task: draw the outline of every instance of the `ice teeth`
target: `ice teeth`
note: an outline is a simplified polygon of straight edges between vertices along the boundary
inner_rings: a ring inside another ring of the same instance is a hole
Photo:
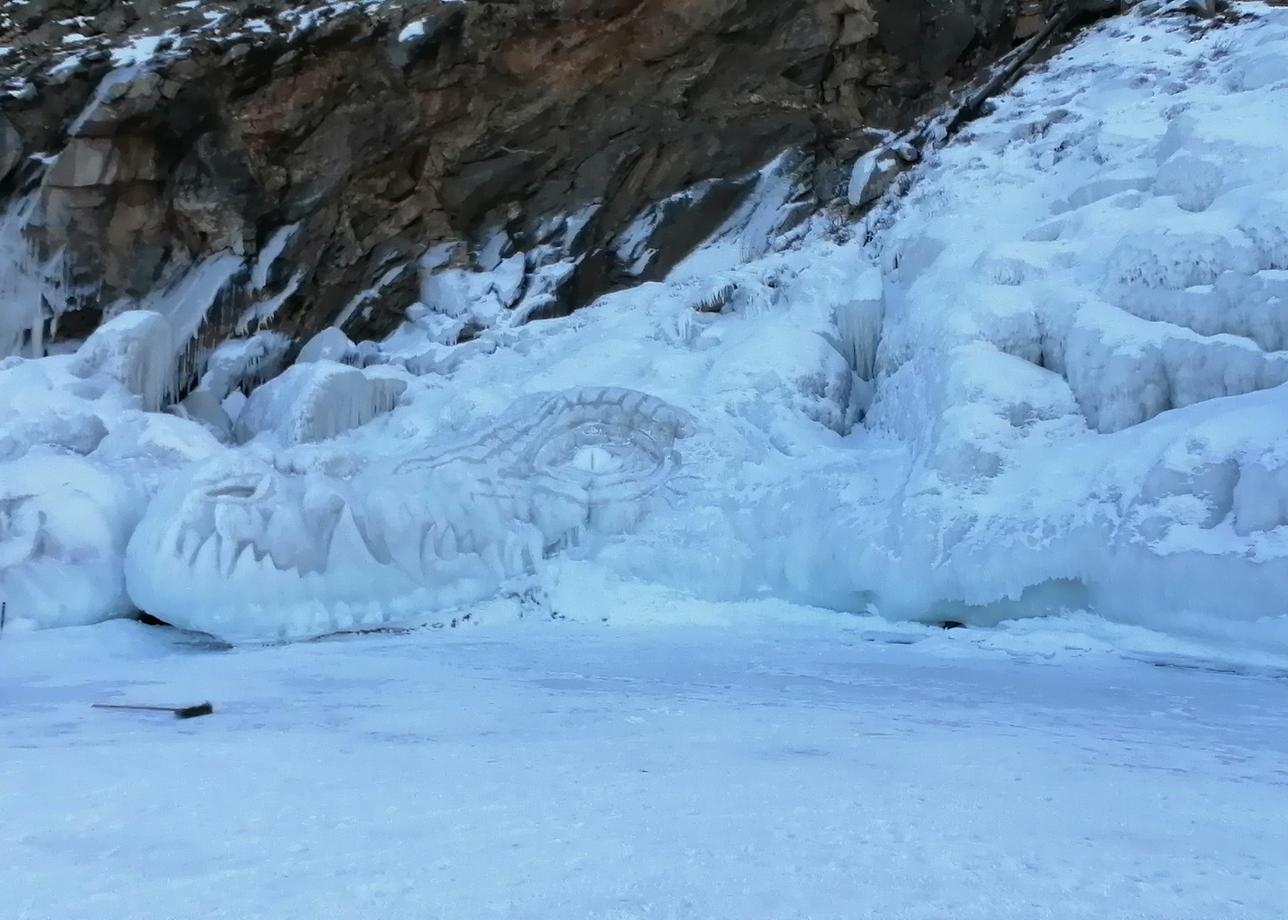
[[[189,528],[184,528],[181,533],[178,555],[190,568],[194,565],[196,557],[202,545],[202,540],[196,531]]]
[[[384,535],[378,526],[372,526],[369,517],[365,516],[360,523],[355,516],[353,520],[354,526],[360,541],[369,556],[382,566],[392,564],[393,556]]]
[[[436,546],[438,556],[445,561],[453,561],[458,555],[458,544],[455,529],[449,525],[441,531]]]
[[[218,573],[219,549],[220,538],[216,534],[212,533],[202,542],[192,561],[190,568],[196,573],[203,575]]]
[[[238,554],[242,544],[230,537],[223,537],[218,540],[218,554],[219,572],[227,579],[231,578],[237,562]]]
[[[422,534],[420,546],[420,562],[423,575],[428,575],[438,560],[436,547],[437,529],[434,524],[427,525]]]
[[[387,548],[395,564],[404,572],[413,576],[422,571],[422,557],[421,552],[423,541],[424,540],[406,539],[397,539],[387,543]]]
[[[246,543],[237,558],[230,577],[244,581],[248,580],[252,581],[262,576],[263,562],[257,559],[254,544]]]
[[[262,544],[268,549],[274,564],[279,569],[284,570],[294,565],[303,565],[302,560],[309,557],[299,549],[304,535],[310,533],[302,517],[295,508],[281,507],[273,513],[262,531]]]
[[[350,510],[346,508],[341,514],[332,535],[330,547],[326,561],[326,571],[335,572],[354,567],[355,563],[375,563],[367,549]]]

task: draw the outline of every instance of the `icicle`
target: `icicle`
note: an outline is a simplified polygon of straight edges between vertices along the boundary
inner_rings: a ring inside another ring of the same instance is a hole
[[[172,365],[173,377],[168,389],[174,394],[195,376],[200,358],[197,338],[209,315],[237,274],[245,268],[245,259],[231,252],[220,252],[210,256],[190,268],[186,274],[169,288],[152,293],[141,306],[145,310],[155,311],[168,319],[173,332],[174,361]]]
[[[32,194],[15,201],[0,219],[0,357],[16,354],[21,350],[24,340],[30,336],[33,356],[43,356],[43,338],[45,273],[40,265],[33,245],[25,232],[36,205],[36,196]]]
[[[175,359],[172,328],[165,318],[154,312],[141,310],[131,310],[118,315],[98,328],[77,351],[73,372],[82,377],[103,374],[115,379],[131,392],[140,397],[144,409],[155,412],[173,400],[175,383],[174,364]]]
[[[31,318],[30,341],[30,354],[32,358],[39,358],[44,356],[44,342],[43,338],[44,324],[43,311],[38,305]]]

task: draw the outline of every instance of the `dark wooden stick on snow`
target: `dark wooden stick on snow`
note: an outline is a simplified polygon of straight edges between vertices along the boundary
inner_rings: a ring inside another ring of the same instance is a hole
[[[212,714],[214,710],[211,703],[207,702],[197,705],[185,707],[175,707],[125,704],[92,704],[92,708],[118,710],[172,712],[177,718],[185,719]]]

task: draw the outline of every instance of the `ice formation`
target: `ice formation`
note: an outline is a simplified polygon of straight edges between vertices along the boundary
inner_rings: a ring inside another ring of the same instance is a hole
[[[1283,94],[1237,92],[1267,53],[1287,52],[1282,13],[1266,12],[1232,41],[1217,30],[1195,38],[1185,24],[1131,16],[1106,24],[997,103],[995,111],[913,171],[906,195],[877,208],[860,227],[869,245],[852,253],[856,266],[877,262],[879,282],[859,267],[805,291],[801,282],[833,263],[815,242],[810,263],[740,268],[743,292],[768,279],[802,318],[818,300],[834,304],[833,336],[859,381],[851,391],[864,419],[840,447],[770,440],[803,456],[791,465],[762,462],[731,507],[720,503],[725,484],[713,481],[689,499],[688,512],[708,533],[701,554],[656,540],[646,550],[609,548],[612,563],[644,578],[666,577],[707,594],[742,595],[764,591],[842,609],[873,607],[890,616],[994,622],[1009,617],[1079,609],[1162,628],[1288,643],[1288,519],[1283,515],[1288,458],[1288,352],[1284,351],[1286,214],[1277,185],[1288,164],[1272,126],[1288,123]],[[1156,68],[1160,53],[1178,59],[1184,82]],[[855,184],[869,186],[872,163],[859,163]]]
[[[1129,17],[1111,22],[1020,86],[972,130],[970,140],[939,151],[919,170],[909,195],[870,218],[883,271],[884,305],[874,399],[864,429],[907,446],[896,498],[878,522],[835,523],[834,540],[864,532],[842,585],[821,565],[786,574],[801,594],[829,584],[866,591],[884,612],[917,616],[948,609],[978,619],[1078,607],[1157,627],[1259,619],[1267,631],[1288,597],[1288,531],[1282,514],[1288,404],[1283,275],[1286,212],[1276,187],[1288,164],[1275,133],[1288,117],[1282,95],[1230,94],[1267,47],[1285,51],[1282,16],[1241,31],[1235,52],[1225,55],[1219,29],[1195,40],[1182,25]],[[1160,46],[1183,62],[1184,81],[1156,68]]]
[[[77,456],[56,456],[36,462],[5,464],[0,482],[0,590],[13,618],[38,618],[45,625],[79,625],[122,614],[132,609],[121,572],[121,560],[135,517],[131,511],[141,500],[105,471]]]
[[[325,440],[363,425],[376,416],[392,410],[407,386],[403,380],[379,375],[379,369],[365,372],[331,361],[319,360],[295,365],[254,391],[240,412],[234,431],[235,440],[243,443],[261,434],[271,434],[284,445]]]
[[[33,328],[39,318],[40,286],[32,283],[32,258],[29,244],[22,232],[26,221],[27,211],[34,203],[29,197],[11,205],[0,217],[0,257],[6,268],[0,275],[0,356],[19,353],[25,335]]]
[[[159,411],[173,398],[175,382],[175,347],[172,327],[165,317],[152,311],[134,310],[123,313],[100,326],[78,350],[71,368],[72,373],[85,380],[110,379],[140,399],[142,408],[149,411]]]
[[[164,477],[210,455],[218,446],[206,432],[171,416],[145,410],[159,408],[171,383],[171,338],[165,318],[142,311],[124,314],[103,325],[73,354],[30,360],[11,358],[0,363],[0,555],[0,599],[6,603],[8,619],[48,626],[85,624],[131,612],[135,607],[124,590],[123,559],[126,544],[150,497]]]
[[[423,302],[388,341],[352,343],[338,329],[306,344],[296,365],[277,377],[286,343],[255,337],[219,347],[176,415],[163,415],[166,373],[218,285],[192,283],[162,313],[183,325],[178,335],[145,314],[114,319],[73,355],[0,363],[0,459],[5,507],[0,584],[39,623],[83,622],[135,606],[175,623],[237,640],[288,637],[414,619],[559,570],[561,557],[711,597],[775,595],[838,609],[979,622],[1083,608],[1127,622],[1288,647],[1288,199],[1280,189],[1288,158],[1279,136],[1288,121],[1288,10],[1250,6],[1248,19],[1216,27],[1138,12],[1106,21],[1019,84],[955,139],[927,150],[857,224],[823,212],[795,228],[794,193],[782,160],[765,168],[753,198],[666,279],[610,294],[568,319],[526,325],[478,320],[527,315],[502,240],[468,273],[435,250],[424,258]],[[856,166],[856,198],[868,197],[877,167]],[[94,523],[76,533],[56,503]],[[108,587],[94,604],[83,587],[96,578]],[[67,482],[37,476],[47,459]]]
[[[458,443],[425,446],[400,459],[332,457],[312,467],[246,450],[229,453],[193,470],[156,497],[130,542],[125,566],[130,595],[144,610],[175,624],[232,639],[298,637],[377,625],[489,597],[509,580],[531,571],[543,557],[591,532],[614,532],[631,526],[679,462],[675,444],[692,425],[684,414],[642,393],[598,388],[524,399],[491,427]]]

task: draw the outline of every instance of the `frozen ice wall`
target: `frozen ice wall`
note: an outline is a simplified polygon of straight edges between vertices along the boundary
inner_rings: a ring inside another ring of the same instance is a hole
[[[1250,17],[1231,25],[1136,13],[1106,21],[995,103],[993,110],[926,159],[858,224],[825,211],[784,237],[791,182],[783,159],[765,168],[757,196],[665,280],[616,292],[564,321],[496,323],[461,345],[438,324],[509,308],[513,265],[448,277],[385,343],[352,343],[337,333],[318,338],[278,377],[286,342],[267,334],[224,345],[209,357],[197,391],[163,414],[173,343],[191,336],[190,300],[113,321],[73,355],[0,363],[0,585],[30,623],[84,622],[141,608],[178,624],[238,640],[274,639],[425,618],[503,592],[594,590],[577,572],[637,578],[712,597],[779,596],[846,611],[875,609],[890,616],[987,622],[1083,609],[1126,622],[1288,648],[1288,201],[1281,188],[1288,171],[1288,10],[1248,5]]]
[[[888,615],[989,623],[1012,617],[1086,608],[1127,622],[1288,643],[1288,386],[1287,212],[1280,185],[1288,163],[1280,138],[1288,120],[1288,94],[1264,91],[1268,59],[1288,60],[1283,14],[1262,8],[1260,20],[1204,31],[1189,20],[1130,16],[1110,21],[999,100],[993,112],[915,170],[907,195],[878,207],[856,231],[870,243],[822,286],[826,250],[814,243],[809,264],[787,264],[775,273],[775,292],[803,317],[820,301],[834,304],[833,335],[856,377],[851,392],[865,416],[843,441],[820,446],[774,431],[770,442],[794,459],[761,463],[736,499],[720,506],[721,483],[711,483],[708,544],[701,554],[659,542],[652,557],[624,548],[616,562],[644,578],[670,571],[678,582],[725,594],[768,592],[849,610],[872,606]]]
[[[25,231],[30,214],[36,203],[35,196],[23,196],[10,202],[0,216],[0,291],[0,356],[16,354],[23,350],[34,356],[43,356],[43,330],[45,318],[43,308],[44,275],[46,267],[40,264]]]
[[[888,511],[856,542],[843,582],[867,591],[885,612],[927,616],[941,610],[979,619],[1084,605],[1111,616],[1165,626],[1262,621],[1288,638],[1283,624],[1288,587],[1288,472],[1287,203],[1280,190],[1288,159],[1279,140],[1288,121],[1288,96],[1262,87],[1266,59],[1287,53],[1282,14],[1264,10],[1268,18],[1231,29],[1196,30],[1188,20],[1114,19],[999,101],[994,112],[922,166],[908,195],[871,218],[890,229],[876,235],[874,253],[882,268],[885,300],[874,397],[864,429],[906,444],[908,465]],[[835,579],[827,570],[811,567],[790,579],[802,593]]]

